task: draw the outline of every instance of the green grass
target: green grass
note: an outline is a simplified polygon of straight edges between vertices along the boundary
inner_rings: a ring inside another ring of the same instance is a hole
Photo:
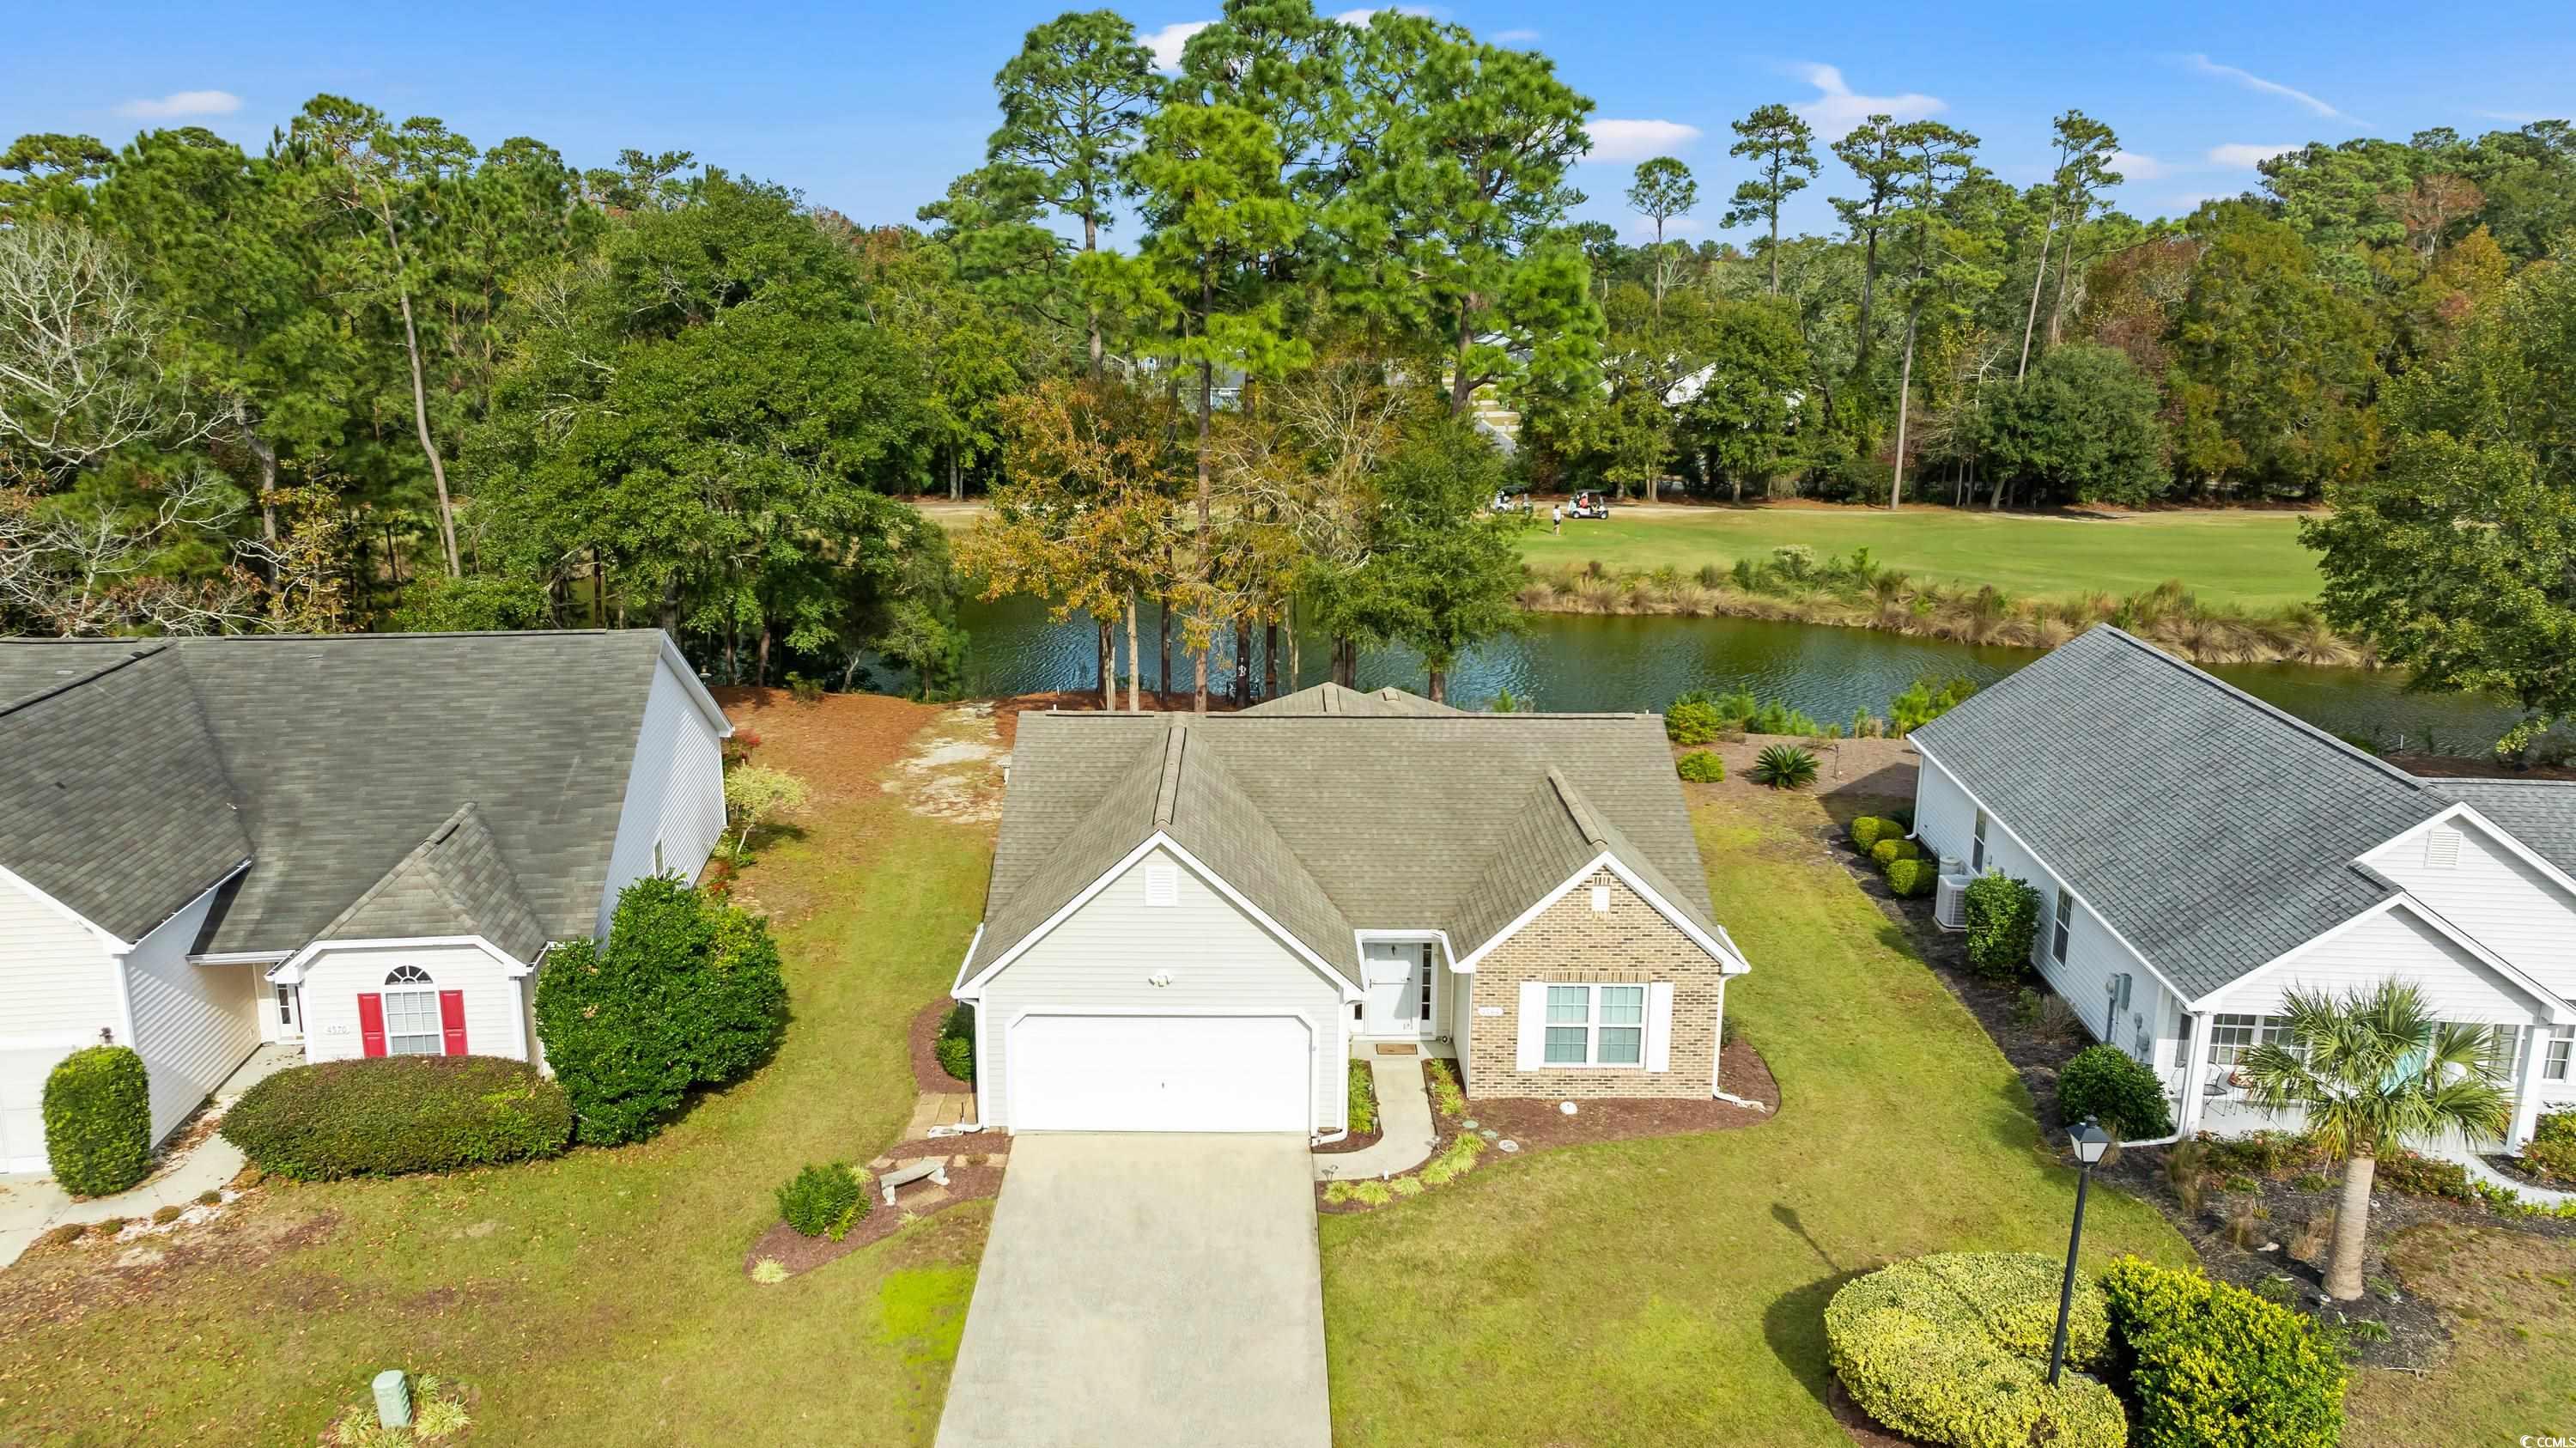
[[[1828,1413],[1821,1310],[1844,1280],[1896,1258],[1952,1248],[2063,1252],[2075,1178],[2039,1153],[2031,1102],[2009,1064],[1877,909],[1812,840],[1826,822],[1814,798],[1732,791],[1699,811],[1699,836],[1719,912],[1756,967],[1728,990],[1728,1007],[1779,1077],[1784,1104],[1776,1120],[1723,1134],[1605,1144],[1486,1164],[1443,1191],[1375,1212],[1321,1219],[1325,1312],[1337,1445],[1751,1443],[1845,1448],[1849,1441]],[[2088,1213],[2086,1259],[2097,1264],[2126,1249],[2179,1265],[2194,1260],[2186,1244],[2148,1207],[2116,1192],[2099,1191]]]
[[[2502,1229],[2433,1224],[2409,1230],[2391,1244],[2389,1257],[2410,1291],[2440,1307],[2454,1336],[2443,1369],[2423,1376],[2387,1372],[2358,1374],[2347,1400],[2347,1448],[2432,1444],[2513,1444],[2532,1434],[2567,1437],[2576,1418],[2576,1242]]]
[[[652,1144],[458,1176],[272,1189],[269,1203],[192,1264],[101,1279],[110,1250],[47,1253],[0,1275],[0,1442],[305,1444],[376,1371],[395,1364],[462,1382],[474,1395],[475,1441],[694,1444],[929,1443],[990,1213],[978,1203],[932,1218],[839,1261],[772,1287],[746,1280],[742,1253],[777,1218],[772,1190],[806,1161],[862,1159],[902,1131],[913,1097],[905,1034],[912,1011],[942,992],[973,928],[989,854],[989,831],[921,819],[866,785],[862,797],[820,810],[801,837],[773,842],[747,881],[790,883],[822,907],[782,931],[795,1019],[783,1053],[752,1080],[704,1102]],[[257,1234],[315,1213],[337,1218],[318,1245],[281,1251],[255,1271],[242,1262]]]
[[[1579,568],[1596,558],[1613,573],[1650,571],[1669,566],[1690,574],[1706,563],[1728,568],[1738,557],[1765,558],[1774,548],[1801,543],[1823,558],[1866,546],[1880,565],[1948,583],[1988,584],[2017,597],[2070,598],[2102,593],[2124,596],[2178,578],[2204,602],[2262,609],[2314,600],[2320,583],[2313,555],[2298,544],[2296,515],[2282,512],[2173,512],[2101,517],[2039,516],[1916,506],[1894,513],[1866,507],[1616,508],[1608,521],[1566,521],[1562,535],[1550,535],[1544,517],[1521,537],[1524,558],[1540,568]]]

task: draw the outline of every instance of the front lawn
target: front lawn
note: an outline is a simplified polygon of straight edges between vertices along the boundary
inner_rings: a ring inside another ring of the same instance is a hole
[[[818,802],[800,830],[770,842],[742,886],[777,911],[795,1020],[781,1055],[751,1080],[707,1101],[649,1145],[445,1177],[265,1189],[261,1205],[160,1262],[105,1246],[38,1253],[0,1277],[0,1442],[304,1444],[381,1368],[400,1365],[459,1381],[474,1395],[475,1442],[782,1444],[931,1441],[990,1208],[970,1204],[780,1286],[753,1285],[741,1269],[743,1249],[777,1218],[772,1190],[805,1162],[860,1158],[899,1135],[914,1097],[906,1031],[913,1012],[944,990],[975,924],[989,852],[990,828],[928,819],[877,788],[876,775],[935,711],[894,700],[839,696],[815,707],[782,703],[753,716],[763,759],[807,776]]]
[[[1319,1223],[1337,1444],[1849,1444],[1829,1412],[1821,1310],[1845,1279],[1895,1258],[1955,1248],[2063,1252],[2075,1178],[2040,1154],[2030,1100],[2005,1059],[1817,840],[1829,822],[1812,796],[1703,790],[1698,832],[1719,914],[1756,966],[1728,991],[1728,1009],[1776,1073],[1784,1106],[1776,1120],[1737,1131],[1545,1152],[1484,1168],[1411,1204]],[[2114,1192],[2093,1194],[2085,1257],[2097,1265],[2121,1250],[2188,1265],[2191,1250],[2149,1207]]]

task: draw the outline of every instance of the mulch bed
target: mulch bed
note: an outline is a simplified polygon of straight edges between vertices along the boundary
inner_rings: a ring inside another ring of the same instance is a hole
[[[1877,1423],[1851,1397],[1838,1378],[1829,1374],[1826,1407],[1858,1448],[1932,1448],[1923,1441],[1899,1434]]]
[[[2540,1177],[2526,1169],[2520,1158],[2500,1153],[2483,1156],[2483,1160],[2497,1172],[2522,1186],[2560,1192],[2576,1190],[2576,1184],[2563,1180]]]
[[[935,1048],[941,1027],[948,1013],[957,1003],[942,996],[925,1005],[912,1020],[909,1031],[909,1052],[917,1089],[924,1094],[971,1094],[974,1089],[971,1082],[961,1081],[949,1075],[937,1059]]]
[[[1722,1049],[1720,1075],[1727,1091],[1764,1103],[1769,1112],[1714,1099],[1694,1098],[1640,1098],[1579,1101],[1577,1114],[1568,1117],[1552,1099],[1470,1099],[1467,1117],[1519,1144],[1524,1151],[1643,1137],[1720,1131],[1761,1124],[1778,1110],[1778,1085],[1752,1044],[1739,1038]]]
[[[925,1181],[898,1188],[898,1206],[886,1208],[881,1194],[871,1195],[869,1210],[841,1241],[806,1237],[782,1221],[771,1226],[746,1252],[741,1267],[747,1277],[761,1258],[777,1259],[791,1277],[816,1268],[889,1237],[908,1222],[963,1203],[997,1196],[1005,1173],[1009,1137],[997,1131],[966,1136],[898,1143],[878,1154],[879,1159],[950,1155],[949,1185],[943,1190]],[[909,1204],[920,1193],[939,1190],[946,1193],[926,1214],[914,1213]],[[875,1171],[866,1172],[873,1194]],[[969,1159],[977,1155],[986,1158],[980,1166]]]

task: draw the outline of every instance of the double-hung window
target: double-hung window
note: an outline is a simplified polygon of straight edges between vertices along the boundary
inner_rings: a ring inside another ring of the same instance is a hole
[[[2057,891],[2054,920],[2050,944],[2051,958],[2059,965],[2066,963],[2074,908],[2074,896],[2061,885]]]
[[[2553,1029],[2547,1041],[2543,1067],[2544,1080],[2565,1082],[2570,1077],[2571,1055],[2576,1055],[2576,1027],[2558,1027]]]
[[[1982,874],[1985,868],[1987,852],[1986,846],[1988,822],[1988,815],[1981,809],[1976,812],[1972,838],[1971,867],[1973,873]]]
[[[382,998],[388,1054],[443,1054],[444,1043],[438,997],[430,976],[417,966],[398,966],[387,975]]]
[[[2210,1060],[2214,1066],[2232,1069],[2258,1044],[2270,1044],[2295,1051],[2286,1017],[2223,1013],[2213,1016]]]
[[[1543,1061],[1549,1065],[1642,1065],[1646,991],[1644,985],[1550,985],[1546,986],[1546,1013]]]

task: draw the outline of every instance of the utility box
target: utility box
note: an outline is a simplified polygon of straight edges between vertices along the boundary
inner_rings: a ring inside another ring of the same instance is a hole
[[[406,1374],[400,1369],[387,1369],[373,1378],[373,1391],[380,1424],[388,1428],[406,1428],[412,1426],[413,1416],[411,1394]]]

